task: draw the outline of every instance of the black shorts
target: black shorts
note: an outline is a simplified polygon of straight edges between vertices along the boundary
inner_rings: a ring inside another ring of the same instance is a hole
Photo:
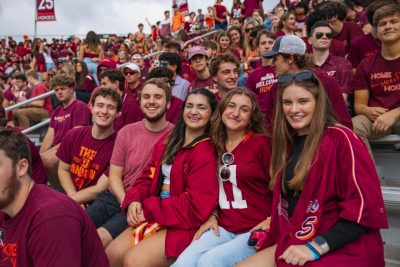
[[[96,226],[96,228],[104,227],[111,235],[113,239],[114,239],[127,228],[127,221],[126,214],[122,213],[121,208],[119,203],[113,194],[107,189],[99,194],[94,201],[86,210],[86,211]]]

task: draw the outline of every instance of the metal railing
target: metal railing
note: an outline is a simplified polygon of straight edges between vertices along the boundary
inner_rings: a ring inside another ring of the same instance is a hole
[[[218,32],[218,30],[214,30],[214,31],[209,32],[200,36],[194,38],[185,42],[184,45],[185,46],[198,40],[203,38],[214,34]]]
[[[45,93],[34,97],[21,102],[11,106],[5,108],[6,113],[7,112],[21,107],[25,106],[25,105],[35,101],[40,100],[47,97],[54,95],[55,93],[54,91],[50,91]]]

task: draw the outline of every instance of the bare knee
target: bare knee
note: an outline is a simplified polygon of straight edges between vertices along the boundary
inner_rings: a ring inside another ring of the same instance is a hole
[[[108,245],[113,239],[111,235],[105,228],[101,227],[97,229],[97,232],[102,242],[104,248],[106,248]]]
[[[125,250],[121,248],[120,244],[117,243],[119,242],[112,242],[105,248],[105,252],[111,267],[123,266],[123,262],[124,256],[126,252]]]

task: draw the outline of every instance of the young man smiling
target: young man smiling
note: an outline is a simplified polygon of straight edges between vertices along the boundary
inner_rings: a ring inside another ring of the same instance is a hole
[[[210,90],[211,92],[216,93],[217,91],[213,78],[211,76],[209,69],[207,65],[208,60],[206,51],[204,47],[200,46],[195,46],[190,48],[188,54],[188,59],[192,68],[195,71],[196,75],[195,79],[191,83],[189,88],[189,92],[190,92],[197,88],[205,88]]]
[[[109,163],[114,145],[116,134],[113,128],[114,121],[118,113],[122,106],[122,102],[118,93],[112,89],[108,88],[102,88],[94,93],[91,100],[92,104],[93,126],[88,126],[70,130],[63,139],[61,145],[56,154],[60,161],[58,168],[58,173],[61,184],[66,194],[80,204],[86,204],[94,200],[99,193],[107,188],[108,184],[108,180],[107,176],[109,169]]]
[[[210,63],[210,73],[216,85],[218,91],[215,94],[218,101],[222,98],[224,94],[231,90],[236,88],[237,86],[238,77],[240,64],[239,60],[232,54],[225,54],[223,55],[219,55],[212,59]]]

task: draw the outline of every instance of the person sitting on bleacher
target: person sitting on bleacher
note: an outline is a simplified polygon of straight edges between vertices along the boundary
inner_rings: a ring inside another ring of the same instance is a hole
[[[361,137],[372,155],[371,149],[368,140],[377,139],[389,134],[400,134],[400,29],[400,5],[393,4],[384,6],[376,11],[373,18],[373,25],[376,29],[377,36],[380,40],[382,44],[382,49],[372,56],[361,61],[356,72],[354,82],[354,95],[355,101],[354,105],[357,116],[353,118],[354,131]]]
[[[64,74],[58,74],[51,81],[51,87],[56,92],[56,96],[62,105],[56,108],[51,115],[50,124],[41,146],[40,151],[43,163],[47,172],[50,184],[54,187],[60,187],[57,174],[59,160],[56,156],[56,153],[60,145],[62,139],[70,129],[91,124],[91,114],[85,103],[82,102],[74,98],[74,85],[75,83],[74,78]]]
[[[93,201],[97,195],[108,187],[108,174],[110,165],[110,161],[116,137],[116,132],[113,127],[114,122],[122,107],[122,101],[118,92],[110,88],[103,88],[95,92],[91,100],[92,104],[93,126],[88,126],[76,128],[69,131],[63,139],[59,148],[56,154],[59,159],[58,174],[60,183],[67,195],[80,204],[87,204]]]
[[[31,122],[38,122],[43,119],[49,118],[52,111],[52,105],[50,97],[49,97],[31,102],[25,106],[12,111],[14,120],[20,128],[29,128]],[[43,83],[40,82],[37,71],[33,70],[26,71],[26,76],[28,83],[34,86],[31,92],[30,99],[37,96],[48,92],[48,90]]]

